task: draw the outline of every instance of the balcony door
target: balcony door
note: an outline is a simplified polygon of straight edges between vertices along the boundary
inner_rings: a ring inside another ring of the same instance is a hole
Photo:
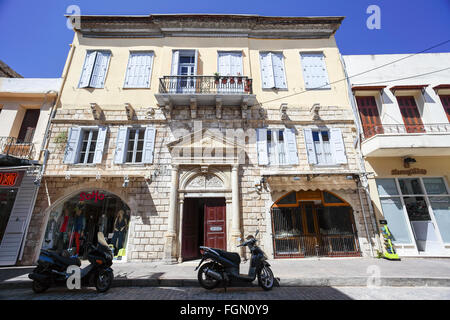
[[[23,119],[21,127],[18,136],[18,142],[32,142],[35,130],[37,126],[38,118],[39,120],[40,110],[38,109],[27,109]]]
[[[173,52],[172,69],[172,76],[177,76],[175,81],[172,82],[171,87],[172,91],[179,93],[194,93],[196,86],[197,65],[198,51],[196,50],[178,50]]]
[[[422,122],[421,117],[413,96],[398,96],[397,99],[407,133],[422,133],[426,132],[424,126]]]
[[[375,98],[374,96],[358,96],[356,98],[360,116],[363,128],[365,138],[369,138],[375,135],[384,133]]]
[[[222,77],[218,84],[217,84],[219,92],[244,92],[244,86],[242,80],[235,76],[242,76],[243,72],[242,57],[242,52],[218,52],[218,74]]]

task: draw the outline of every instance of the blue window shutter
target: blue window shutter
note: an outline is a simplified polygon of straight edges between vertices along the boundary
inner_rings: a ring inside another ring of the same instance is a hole
[[[339,128],[331,128],[330,131],[330,140],[334,153],[334,158],[336,163],[339,164],[346,164],[347,162],[347,158],[345,152],[345,147],[342,135],[341,129]]]
[[[97,88],[102,88],[104,87],[105,79],[111,53],[106,51],[98,51],[94,66],[90,84],[90,87]]]
[[[257,131],[257,145],[258,163],[261,165],[268,165],[269,161],[268,157],[267,142],[267,129],[263,128],[258,128]]]
[[[301,53],[301,61],[302,65],[305,84],[305,89],[311,89],[320,88],[318,89],[330,88],[327,70],[323,53]]]
[[[154,147],[155,143],[156,129],[153,127],[147,126],[145,132],[144,140],[143,159],[142,163],[153,163]]]
[[[295,165],[299,163],[297,149],[297,144],[295,132],[294,128],[286,128],[284,131],[285,144],[285,148],[288,160],[288,163],[291,164]]]
[[[102,162],[103,153],[105,145],[106,135],[107,131],[107,127],[105,126],[100,126],[98,129],[98,133],[96,146],[94,155],[93,164],[97,164]]]
[[[271,53],[260,53],[260,57],[261,73],[262,88],[271,88],[275,87],[275,84],[273,70]]]
[[[150,83],[151,73],[153,58],[153,52],[131,52],[130,55],[127,68],[124,87],[127,88],[150,88]]]
[[[305,142],[305,146],[307,153],[308,159],[308,163],[311,164],[317,164],[317,156],[315,150],[312,132],[312,129],[308,128],[304,128],[306,129],[303,129]]]
[[[78,127],[73,127],[69,129],[69,131],[68,138],[63,161],[66,164],[72,164],[76,163],[77,158],[79,151],[80,145],[81,147],[80,139],[82,130]]]
[[[287,88],[287,85],[285,75],[284,63],[283,58],[283,54],[281,53],[272,53],[272,61],[273,71],[274,81],[274,85],[276,88],[285,89]]]
[[[78,87],[81,88],[89,87],[90,80],[91,78],[95,60],[97,52],[95,51],[87,51],[86,55]]]
[[[129,128],[127,127],[119,127],[117,135],[115,152],[114,159],[114,163],[119,164],[121,164],[125,162],[125,158],[129,133]]]

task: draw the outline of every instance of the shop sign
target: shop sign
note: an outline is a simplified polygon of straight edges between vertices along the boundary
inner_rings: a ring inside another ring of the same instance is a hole
[[[410,168],[412,169],[402,170],[394,169],[391,171],[391,175],[407,175],[409,176],[419,174],[425,175],[427,174],[427,170],[426,169]]]
[[[105,196],[103,193],[99,193],[99,191],[92,191],[91,193],[87,193],[83,192],[80,194],[80,202],[87,200],[93,200],[96,202],[99,200],[104,200]]]
[[[0,172],[0,186],[12,187],[15,186],[18,181],[19,174],[16,172]]]

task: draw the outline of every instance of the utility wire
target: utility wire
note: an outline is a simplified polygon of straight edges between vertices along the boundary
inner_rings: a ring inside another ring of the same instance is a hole
[[[313,88],[292,94],[258,103],[257,106],[262,106],[263,104],[280,100],[301,94],[306,92],[310,92],[311,90],[318,89],[337,83],[348,80],[348,79],[376,70],[395,63],[406,59],[421,53],[423,53],[430,50],[448,43],[450,42],[450,39],[443,42],[439,43],[421,51],[409,55],[390,62],[374,68],[358,73],[330,83],[325,84],[321,86]],[[441,70],[438,71],[440,71],[447,70],[445,69]],[[385,81],[380,81],[383,82],[387,82]],[[398,79],[396,80],[400,80],[402,79]]]

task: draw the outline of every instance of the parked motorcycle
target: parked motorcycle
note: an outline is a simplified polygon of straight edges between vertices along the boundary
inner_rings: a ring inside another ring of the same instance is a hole
[[[98,244],[95,246],[90,243],[86,243],[85,247],[87,251],[87,257],[90,264],[81,269],[81,285],[85,286],[89,286],[93,284],[96,288],[97,292],[106,292],[111,286],[114,276],[111,268],[113,257],[112,253],[104,237],[102,232],[98,232]],[[72,265],[81,267],[81,260],[77,257],[69,257],[66,251],[66,256],[47,250],[41,250],[40,256],[38,261],[38,265],[28,277],[33,280],[32,288],[35,293],[40,293],[45,291],[50,287],[60,283],[65,283],[72,274],[67,273],[67,268]]]
[[[218,249],[201,246],[200,248],[203,252],[202,258],[195,271],[199,269],[198,274],[198,281],[203,288],[210,290],[215,288],[222,282],[225,288],[233,280],[238,280],[252,282],[257,278],[260,286],[265,290],[271,290],[274,284],[274,276],[267,261],[267,257],[263,251],[256,245],[256,237],[260,230],[257,230],[255,236],[249,235],[246,240],[236,247],[248,246],[251,253],[250,266],[248,275],[239,273],[241,259],[238,253],[230,252]],[[209,262],[202,265],[205,260]]]

